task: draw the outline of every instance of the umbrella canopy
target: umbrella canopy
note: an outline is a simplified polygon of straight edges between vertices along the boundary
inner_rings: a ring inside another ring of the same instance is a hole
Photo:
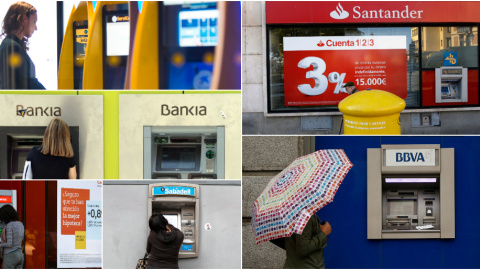
[[[345,176],[353,165],[348,158],[343,150],[320,150],[311,154],[304,156],[298,158],[279,174],[272,178],[266,188],[254,203],[252,214],[252,225],[255,235],[257,244],[274,239],[290,236],[292,233],[301,234],[309,218],[324,206],[331,202]]]

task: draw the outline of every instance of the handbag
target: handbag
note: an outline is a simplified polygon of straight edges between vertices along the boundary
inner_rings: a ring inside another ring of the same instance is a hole
[[[146,269],[148,264],[148,257],[147,259],[148,253],[145,253],[145,256],[143,258],[139,259],[138,260],[136,267],[136,269]]]

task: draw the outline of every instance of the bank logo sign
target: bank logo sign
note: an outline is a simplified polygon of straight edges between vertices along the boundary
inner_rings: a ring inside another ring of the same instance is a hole
[[[435,166],[436,164],[435,160],[436,154],[435,156],[436,150],[434,149],[385,149],[385,166]]]
[[[330,16],[334,19],[344,19],[348,17],[349,15],[349,13],[343,9],[343,8],[339,2],[335,10],[330,13]]]
[[[171,195],[190,196],[195,196],[195,188],[190,187],[178,186],[162,186],[160,187],[154,187],[152,192],[154,196],[157,195]]]
[[[364,9],[360,6],[354,6],[352,10],[352,18],[355,19],[421,19],[424,11],[422,10],[412,10],[407,4],[400,9],[389,10],[381,8],[368,10]],[[345,19],[349,17],[350,13],[344,9],[339,2],[335,9],[330,13],[330,17],[337,20],[341,20]]]
[[[59,107],[34,107],[30,106],[16,105],[16,115],[19,116],[23,117],[28,116],[60,116],[62,115],[61,108]]]

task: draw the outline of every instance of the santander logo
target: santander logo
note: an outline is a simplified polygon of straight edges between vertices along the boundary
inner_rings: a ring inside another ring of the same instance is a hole
[[[335,19],[344,19],[348,17],[349,15],[349,13],[343,9],[339,2],[335,10],[330,13],[330,16]]]
[[[318,47],[322,47],[326,45],[320,40],[317,44]]]

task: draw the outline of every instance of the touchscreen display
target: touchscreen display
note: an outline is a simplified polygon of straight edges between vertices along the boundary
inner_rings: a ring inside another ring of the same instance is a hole
[[[129,52],[130,28],[129,17],[128,15],[122,16],[112,15],[107,16],[108,20],[106,24],[106,56],[128,56]]]
[[[178,221],[178,215],[172,215],[164,214],[163,216],[167,219],[168,223],[172,225],[177,228],[179,228]]]
[[[217,23],[219,13],[217,9],[209,9],[207,10],[188,10],[179,12],[179,20],[178,24],[179,28],[179,43],[180,47],[205,46],[217,46],[217,34],[218,30]]]
[[[197,170],[199,167],[199,162],[200,148],[196,146],[173,147],[159,146],[157,154],[161,156],[157,158],[156,170],[159,171],[188,171]]]

